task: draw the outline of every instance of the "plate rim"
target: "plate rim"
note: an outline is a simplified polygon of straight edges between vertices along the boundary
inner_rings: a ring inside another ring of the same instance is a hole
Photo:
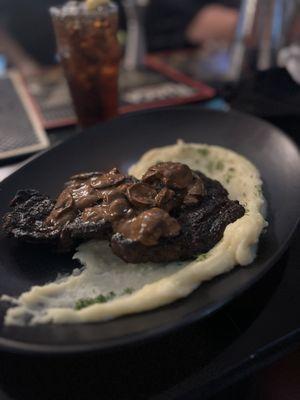
[[[25,168],[30,163],[51,152],[57,148],[66,146],[71,142],[75,140],[82,135],[95,135],[98,127],[102,129],[114,122],[123,119],[128,119],[136,117],[156,113],[161,113],[167,111],[180,111],[178,112],[196,110],[201,113],[221,114],[225,116],[231,114],[235,114],[241,117],[245,117],[254,121],[258,121],[268,127],[276,130],[276,134],[285,140],[286,140],[297,150],[299,161],[299,169],[300,167],[300,150],[297,143],[295,141],[291,136],[280,128],[261,118],[248,113],[233,109],[225,110],[221,110],[196,106],[198,105],[191,105],[189,106],[184,106],[168,107],[138,111],[118,116],[106,122],[100,123],[88,128],[80,128],[81,130],[75,133],[75,135],[62,142],[55,143],[48,148],[36,154],[31,156],[26,160],[14,171],[0,182],[0,188],[16,174]]]

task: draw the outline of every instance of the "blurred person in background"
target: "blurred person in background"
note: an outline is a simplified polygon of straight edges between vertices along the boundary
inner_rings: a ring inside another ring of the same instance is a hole
[[[238,17],[239,0],[225,0],[221,1],[211,0],[151,0],[146,12],[145,25],[149,51],[180,48],[190,45],[201,45],[210,40],[231,40],[235,30]],[[0,49],[8,58],[11,63],[19,68],[23,74],[30,75],[39,72],[39,66],[51,65],[56,63],[55,54],[55,43],[53,30],[48,10],[52,6],[66,2],[61,0],[0,0]],[[124,14],[121,7],[121,26],[124,30],[126,24]],[[121,0],[117,1],[121,5]]]
[[[146,17],[146,29],[149,45],[149,50],[159,50],[169,48],[181,48],[187,45],[194,45],[199,46],[208,41],[215,40],[220,40],[231,41],[235,31],[238,17],[238,12],[240,0],[152,0],[150,3]]]

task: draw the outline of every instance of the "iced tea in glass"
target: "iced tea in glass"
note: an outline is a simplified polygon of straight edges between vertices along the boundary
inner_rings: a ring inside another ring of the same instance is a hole
[[[60,7],[52,7],[50,10],[55,30],[59,57],[64,69],[65,75],[68,82],[76,113],[81,126],[89,126],[116,116],[118,112],[118,79],[120,55],[120,50],[117,38],[118,22],[118,9],[116,4],[110,1],[105,2],[94,9],[89,9],[85,2],[71,1]]]

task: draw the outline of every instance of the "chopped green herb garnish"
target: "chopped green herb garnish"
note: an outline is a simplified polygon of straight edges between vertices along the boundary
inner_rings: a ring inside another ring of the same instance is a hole
[[[232,175],[228,174],[226,176],[225,174],[225,179],[226,183],[230,183],[230,182],[233,177]]]
[[[75,307],[76,310],[80,310],[94,304],[99,304],[108,302],[112,300],[116,297],[116,294],[113,292],[111,292],[106,295],[106,296],[101,294],[94,298],[84,298],[80,299],[76,302]]]
[[[129,295],[133,293],[134,291],[134,289],[129,287],[125,289],[124,288],[123,295]]]
[[[224,164],[222,160],[214,160],[216,161],[210,160],[206,165],[207,170],[210,172],[216,171],[220,171],[224,169]]]
[[[76,310],[80,310],[87,307],[95,304],[99,304],[106,303],[113,300],[116,296],[115,292],[110,292],[106,295],[101,294],[94,298],[84,298],[80,299],[76,302],[75,307]],[[135,290],[129,287],[124,289],[120,296],[128,295],[132,294]]]
[[[116,296],[116,295],[113,291],[109,293],[106,297],[106,301],[109,301],[115,298]]]
[[[224,168],[224,163],[220,160],[216,162],[216,164],[215,168],[218,170],[223,170]]]
[[[80,310],[93,304],[95,304],[95,299],[88,298],[84,299],[85,298],[78,300],[75,305],[75,309],[78,310]]]
[[[227,172],[224,176],[225,182],[227,183],[231,183],[229,182],[233,179],[234,175],[234,172],[237,170],[233,167],[229,167]]]
[[[197,150],[199,154],[205,157],[209,154],[209,150],[206,148],[202,148]]]
[[[206,166],[206,167],[209,172],[213,172],[214,168],[214,163],[213,161],[209,161]]]
[[[208,253],[203,253],[205,254],[202,254],[197,257],[197,261],[203,261],[207,259],[208,257]]]
[[[233,178],[234,177],[233,170],[232,172],[229,168],[229,170],[224,176],[224,178],[226,183],[230,183],[230,182]]]

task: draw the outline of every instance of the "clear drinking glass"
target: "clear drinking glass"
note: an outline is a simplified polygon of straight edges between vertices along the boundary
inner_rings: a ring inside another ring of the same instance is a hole
[[[60,7],[52,7],[50,11],[55,31],[59,57],[67,80],[80,126],[89,126],[116,116],[118,112],[118,80],[120,56],[120,50],[117,38],[118,22],[118,9],[116,4],[110,1],[92,10],[88,9],[85,2],[71,1]]]
[[[243,75],[248,75],[257,70],[266,70],[279,65],[279,56],[282,49],[287,47],[294,42],[299,44],[300,32],[300,0],[242,0],[238,25],[231,53],[231,66],[229,74],[229,79],[235,81],[241,79]]]

